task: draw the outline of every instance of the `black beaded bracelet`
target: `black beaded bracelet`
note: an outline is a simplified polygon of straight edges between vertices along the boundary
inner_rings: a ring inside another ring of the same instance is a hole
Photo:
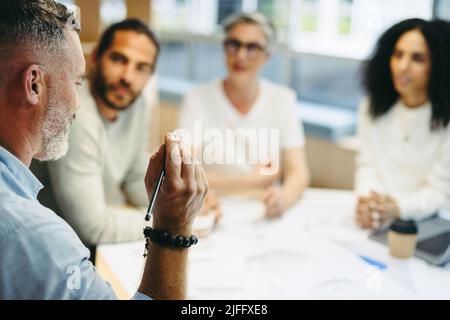
[[[166,231],[154,229],[150,227],[146,227],[144,230],[144,235],[146,239],[146,248],[148,251],[148,246],[150,241],[162,246],[171,246],[179,248],[187,248],[198,243],[198,239],[194,234],[189,237],[175,236]],[[143,255],[146,256],[146,253]]]

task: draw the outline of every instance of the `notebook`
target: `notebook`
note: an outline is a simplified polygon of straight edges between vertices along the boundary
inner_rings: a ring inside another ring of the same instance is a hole
[[[417,243],[415,252],[415,256],[435,265],[441,266],[449,262],[450,262],[450,220],[442,217],[436,214],[430,218],[418,222],[418,232]],[[389,227],[388,225],[372,232],[369,236],[370,239],[386,244],[387,244],[387,232]]]

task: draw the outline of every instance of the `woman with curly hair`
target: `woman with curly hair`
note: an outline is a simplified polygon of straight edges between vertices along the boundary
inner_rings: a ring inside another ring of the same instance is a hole
[[[366,65],[364,83],[369,98],[360,107],[358,128],[360,143],[355,186],[358,196],[356,219],[359,225],[364,228],[377,228],[393,218],[420,220],[428,217],[450,204],[450,69],[449,65],[450,53],[448,46],[448,28],[439,23],[426,21],[421,19],[409,19],[394,25],[381,36],[373,55]]]

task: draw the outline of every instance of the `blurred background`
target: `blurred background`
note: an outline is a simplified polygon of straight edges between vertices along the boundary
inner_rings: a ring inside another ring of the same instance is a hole
[[[357,108],[364,95],[361,85],[361,69],[364,62],[370,56],[379,35],[396,22],[413,17],[450,19],[450,1],[445,0],[224,0],[60,0],[63,4],[80,7],[82,28],[81,38],[87,59],[102,31],[110,24],[128,17],[136,17],[148,23],[158,35],[162,46],[157,68],[157,85],[160,103],[154,117],[154,133],[160,137],[166,132],[175,128],[179,105],[183,96],[196,84],[225,76],[221,23],[226,16],[237,11],[262,11],[272,19],[277,31],[277,43],[271,58],[263,72],[263,76],[275,82],[287,85],[297,92],[299,116],[303,121],[307,138],[306,150],[311,171],[313,187],[353,189],[355,156],[359,141],[355,138]]]

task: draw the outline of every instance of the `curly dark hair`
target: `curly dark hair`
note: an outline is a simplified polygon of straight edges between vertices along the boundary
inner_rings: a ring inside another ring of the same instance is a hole
[[[436,130],[447,127],[450,121],[450,52],[449,48],[450,32],[450,27],[442,22],[432,22],[421,19],[416,18],[403,21],[395,25],[386,31],[380,38],[371,59],[364,65],[364,86],[370,99],[369,110],[372,119],[376,119],[384,115],[391,109],[398,99],[399,95],[394,86],[390,68],[390,59],[394,51],[396,44],[401,36],[405,33],[412,30],[419,30],[424,37],[431,53],[431,66],[430,77],[428,85],[428,95],[432,105],[432,114],[430,126],[431,130]]]

